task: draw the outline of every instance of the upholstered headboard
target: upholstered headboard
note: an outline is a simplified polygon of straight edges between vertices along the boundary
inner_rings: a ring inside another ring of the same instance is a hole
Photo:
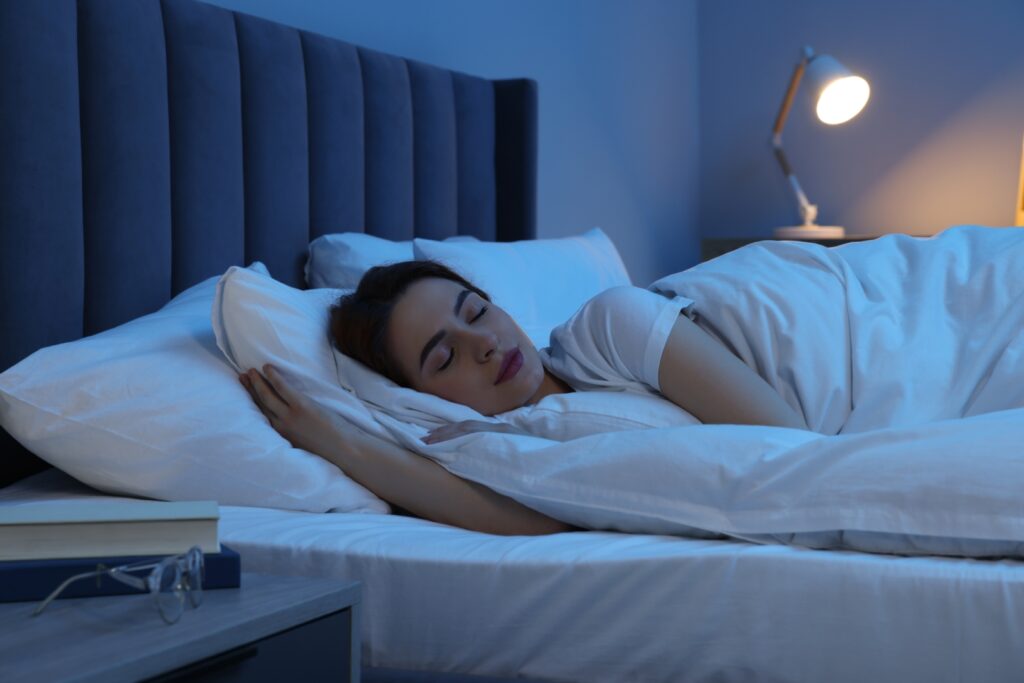
[[[415,62],[190,0],[53,0],[0,3],[0,371],[39,348],[95,333],[159,308],[179,291],[230,266],[261,260],[280,281],[299,286],[308,241],[326,232],[363,231],[391,239],[469,234],[485,239],[526,239],[535,235],[536,139],[536,84],[530,80],[488,80]],[[44,466],[3,432],[0,486]]]

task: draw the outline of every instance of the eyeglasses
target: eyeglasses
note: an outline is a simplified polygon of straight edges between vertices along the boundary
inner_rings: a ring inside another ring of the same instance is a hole
[[[194,609],[202,603],[202,584],[205,568],[202,552],[198,546],[193,546],[187,553],[164,558],[157,562],[144,562],[109,568],[100,566],[97,570],[72,576],[65,580],[34,609],[33,616],[37,616],[73,582],[83,579],[95,577],[98,581],[105,576],[142,591],[146,591],[151,595],[162,618],[169,624],[177,622],[183,613],[187,594],[189,603]],[[139,572],[151,569],[146,577],[132,576],[131,572]]]

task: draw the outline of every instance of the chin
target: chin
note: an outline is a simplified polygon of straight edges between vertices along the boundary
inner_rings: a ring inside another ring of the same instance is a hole
[[[525,363],[518,379],[522,380],[521,391],[523,395],[519,406],[526,405],[533,398],[540,389],[542,383],[544,378],[544,368],[537,357],[534,363],[530,363],[528,368]]]

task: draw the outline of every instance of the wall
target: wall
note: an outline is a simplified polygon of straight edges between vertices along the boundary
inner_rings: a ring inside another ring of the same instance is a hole
[[[842,3],[834,0],[703,0],[698,6],[701,150],[699,222],[704,235],[770,235],[773,228],[798,222],[795,203],[770,150],[770,131],[789,76],[804,44],[832,55],[870,81],[873,97],[859,117],[842,126],[829,128],[814,119],[807,99],[794,108],[784,134],[785,148],[807,195],[820,206],[819,222],[844,224],[850,233],[933,232],[958,223],[1012,225],[1024,122],[1024,51],[1020,50],[1024,5],[1018,0],[860,0]]]
[[[796,103],[784,135],[787,152],[810,199],[820,207],[819,222],[845,225],[851,234],[894,232],[930,233],[958,223],[1011,224],[1024,125],[1024,51],[1019,50],[1024,4],[1018,0],[640,0],[626,3],[615,0],[377,0],[209,0],[217,4],[378,49],[491,78],[530,76],[540,85],[538,223],[540,237],[559,237],[600,224],[618,245],[636,284],[696,263],[700,236],[770,236],[773,228],[798,222],[795,203],[770,151],[770,130],[790,73],[805,43],[832,55],[871,81],[872,99],[859,118],[831,129],[815,120],[806,96]]]
[[[696,0],[556,0],[374,0],[207,0],[215,4],[384,51],[489,78],[532,77],[539,83],[538,236],[555,237],[578,233],[594,225],[601,226],[615,241],[635,282],[641,285],[696,262],[699,251],[696,217],[697,125],[697,63]]]

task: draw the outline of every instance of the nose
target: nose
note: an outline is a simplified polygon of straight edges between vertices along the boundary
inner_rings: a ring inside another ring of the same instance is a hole
[[[485,363],[490,360],[493,355],[497,350],[498,345],[498,341],[495,335],[491,331],[474,329],[472,330],[467,330],[468,339],[474,358],[480,363]]]

